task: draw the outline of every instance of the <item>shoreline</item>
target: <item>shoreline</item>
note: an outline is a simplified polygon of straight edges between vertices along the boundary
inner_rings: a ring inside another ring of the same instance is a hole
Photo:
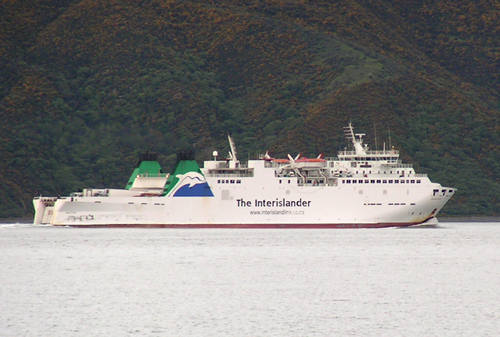
[[[441,222],[500,222],[500,216],[447,216],[439,217],[438,215],[438,221]]]
[[[33,217],[18,217],[16,218],[0,218],[0,224],[16,223],[27,224],[33,223]]]

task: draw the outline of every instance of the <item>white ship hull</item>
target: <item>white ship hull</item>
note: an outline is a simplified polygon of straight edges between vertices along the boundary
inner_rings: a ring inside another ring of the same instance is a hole
[[[249,160],[246,166],[237,161],[233,142],[228,161],[206,161],[202,170],[192,160],[178,166],[173,176],[149,173],[133,175],[128,185],[130,189],[118,190],[88,190],[62,198],[48,198],[38,197],[34,199],[35,215],[34,223],[67,226],[108,227],[169,227],[204,228],[208,227],[225,228],[291,228],[382,227],[418,225],[433,220],[456,190],[430,181],[427,175],[417,175],[410,166],[399,162],[395,151],[367,151],[355,142],[356,153],[339,153],[339,159],[292,159],[277,160],[271,159]],[[148,162],[154,167],[158,163]]]
[[[254,187],[253,179],[247,178],[230,190],[212,188],[215,197],[186,197],[182,198],[166,197],[70,197],[57,199],[52,209],[50,223],[54,225],[89,226],[137,226],[180,227],[318,227],[369,227],[408,226],[422,223],[435,216],[453,194],[452,190],[436,184],[422,184],[418,187],[402,185],[385,189],[378,185],[372,186],[366,185],[358,186],[350,185],[301,187],[284,185],[273,188],[268,187],[264,191]],[[436,196],[432,196],[435,189],[440,191]],[[40,208],[41,200],[37,202]]]

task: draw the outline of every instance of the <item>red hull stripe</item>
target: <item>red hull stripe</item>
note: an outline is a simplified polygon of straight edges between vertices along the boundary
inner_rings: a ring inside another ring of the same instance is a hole
[[[423,223],[421,222],[414,222],[410,223],[392,223],[348,224],[350,223],[344,224],[108,224],[98,225],[94,224],[82,225],[68,225],[74,227],[99,228],[103,227],[112,228],[229,228],[262,229],[282,228],[283,229],[289,228],[306,229],[339,228],[374,228],[397,227],[407,227]]]

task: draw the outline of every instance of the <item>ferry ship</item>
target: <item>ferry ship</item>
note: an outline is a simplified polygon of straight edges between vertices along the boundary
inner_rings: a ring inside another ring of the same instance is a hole
[[[160,227],[183,228],[363,228],[400,227],[437,223],[436,215],[455,193],[455,189],[432,182],[426,174],[416,173],[412,165],[403,163],[399,158],[399,152],[393,148],[373,151],[364,142],[364,134],[355,132],[351,123],[343,129],[352,149],[339,151],[336,158],[326,158],[321,154],[314,158],[306,158],[300,154],[283,158],[274,158],[267,153],[247,162],[240,162],[233,139],[228,136],[230,150],[227,158],[219,159],[217,151],[213,151],[213,159],[205,161],[201,169],[191,154],[180,154],[173,174],[163,173],[155,155],[143,155],[124,189],[98,188],[87,188],[64,197],[35,197],[33,201],[35,211],[34,224],[44,224],[83,227]]]

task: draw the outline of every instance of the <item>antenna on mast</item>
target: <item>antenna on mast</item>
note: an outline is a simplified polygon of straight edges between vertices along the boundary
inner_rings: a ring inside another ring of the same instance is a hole
[[[374,136],[375,146],[375,150],[378,150],[378,144],[377,140],[376,125],[374,121],[373,125],[374,129]]]

